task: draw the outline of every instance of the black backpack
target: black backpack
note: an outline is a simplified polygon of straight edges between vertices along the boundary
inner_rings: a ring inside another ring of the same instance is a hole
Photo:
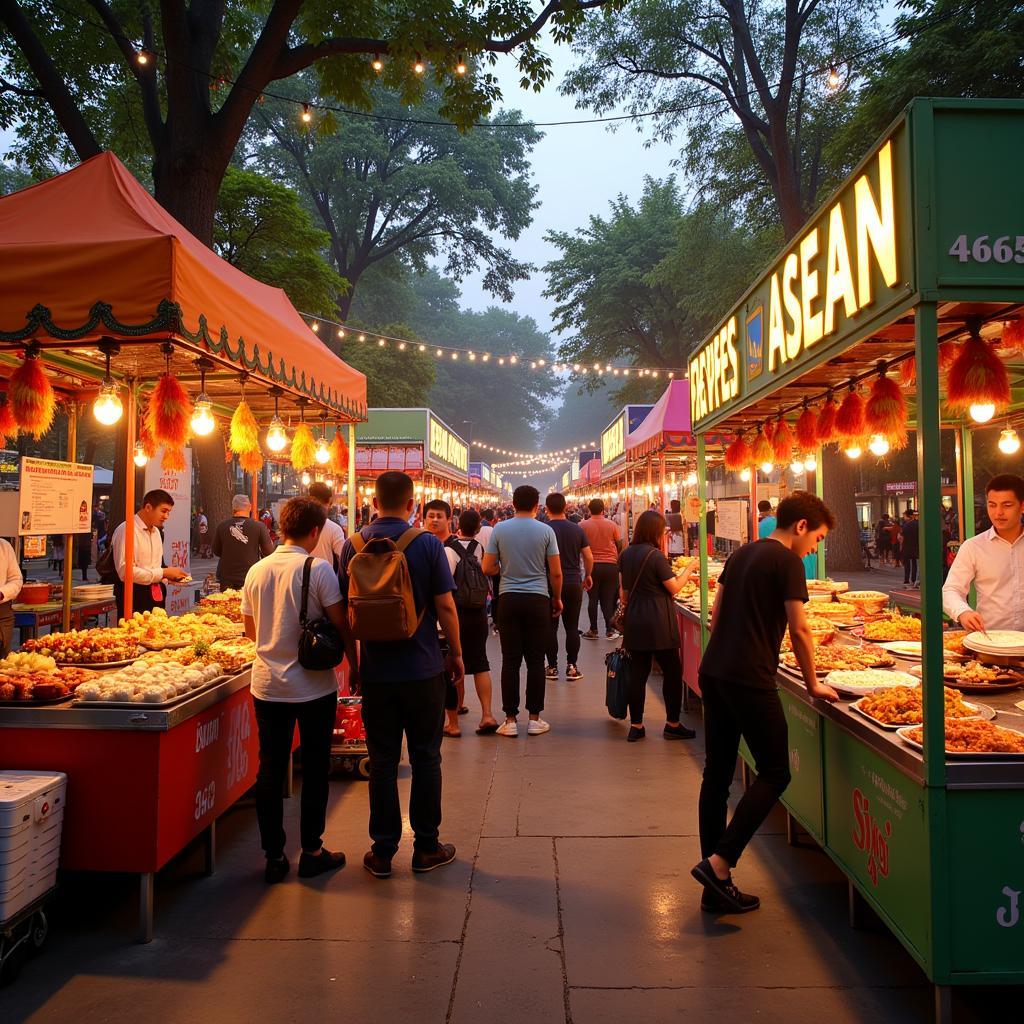
[[[456,565],[454,576],[456,587],[454,598],[457,607],[464,609],[480,609],[485,607],[489,589],[488,581],[482,570],[481,565],[473,549],[480,546],[476,540],[472,541],[468,550],[454,538],[445,543],[457,553],[459,560]]]

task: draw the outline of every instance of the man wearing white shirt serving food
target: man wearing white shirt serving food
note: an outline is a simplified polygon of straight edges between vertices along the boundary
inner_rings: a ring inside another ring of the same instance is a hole
[[[987,513],[992,525],[990,529],[962,542],[942,590],[944,611],[967,631],[1024,630],[1024,531],[1021,521],[1024,510],[1024,478],[1011,474],[1001,474],[991,479],[986,488]],[[973,584],[977,595],[977,608],[973,610],[966,599]]]
[[[155,489],[145,494],[140,510],[133,516],[134,530],[134,551],[131,575],[133,586],[133,610],[143,612],[164,606],[166,597],[165,580],[177,583],[188,579],[188,573],[180,567],[163,567],[163,540],[160,529],[168,519],[174,504],[172,496],[165,490]],[[111,542],[114,567],[119,579],[113,584],[119,620],[124,616],[125,581],[127,577],[125,558],[125,524],[121,523],[114,531]]]
[[[23,578],[14,549],[6,539],[0,539],[0,658],[6,657],[10,650],[13,636],[14,620],[13,603],[19,595],[23,585]]]

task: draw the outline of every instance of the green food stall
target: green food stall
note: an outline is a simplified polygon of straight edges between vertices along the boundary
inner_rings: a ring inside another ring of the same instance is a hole
[[[706,499],[705,440],[710,433],[747,432],[890,374],[900,374],[911,411],[910,436],[916,445],[920,527],[924,743],[918,750],[849,707],[810,699],[799,678],[780,671],[779,684],[789,728],[792,782],[783,800],[787,810],[850,879],[851,924],[866,901],[936,985],[936,1020],[951,1019],[951,985],[1024,984],[1024,756],[1003,753],[947,755],[944,716],[940,430],[955,430],[964,530],[973,534],[972,432],[978,425],[947,408],[940,344],[981,336],[1008,368],[1013,399],[992,424],[1020,425],[1024,400],[1020,346],[1006,348],[1005,339],[1020,338],[1024,285],[1024,105],[1018,101],[917,99],[911,103],[838,190],[805,225],[696,351],[689,365],[692,423],[698,436],[699,492]],[[1002,726],[1024,730],[1018,691],[987,698]],[[706,645],[708,610],[706,545],[701,537],[701,621]],[[819,494],[831,460],[845,455],[827,453],[816,476]],[[1007,460],[1006,471],[1021,472],[1020,457]]]

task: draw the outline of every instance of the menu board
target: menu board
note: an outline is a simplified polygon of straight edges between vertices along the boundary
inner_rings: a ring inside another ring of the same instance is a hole
[[[61,535],[91,532],[93,466],[22,456],[21,462],[18,521],[18,535]]]
[[[719,501],[716,511],[716,519],[715,536],[744,543],[747,541],[747,502],[742,500]]]
[[[191,553],[190,534],[192,514],[191,488],[192,472],[192,450],[186,446],[184,450],[185,469],[180,471],[162,469],[163,448],[159,449],[147,464],[145,472],[145,491],[161,488],[170,494],[174,502],[170,515],[163,528],[163,544],[164,562],[166,566],[175,566],[189,572]],[[168,582],[165,605],[168,615],[178,615],[189,611],[193,607],[195,596],[195,584],[176,586]],[[212,523],[208,526],[212,532],[217,524]]]

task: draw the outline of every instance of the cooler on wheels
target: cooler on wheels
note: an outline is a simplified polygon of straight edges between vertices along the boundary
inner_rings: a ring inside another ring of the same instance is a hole
[[[2,771],[0,775],[0,983],[12,979],[18,973],[25,953],[37,953],[45,943],[48,927],[43,905],[55,887],[60,851],[62,825],[66,793],[66,775],[58,772]]]
[[[361,697],[352,695],[349,679],[348,662],[344,661],[335,671],[338,682],[339,697],[331,748],[332,765],[341,767],[344,771],[364,779],[369,778],[369,762],[365,731],[361,711]]]

